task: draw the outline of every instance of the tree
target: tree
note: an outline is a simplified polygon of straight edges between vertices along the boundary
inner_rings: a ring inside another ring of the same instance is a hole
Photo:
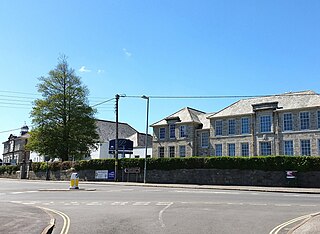
[[[99,137],[96,130],[96,125],[94,117],[96,110],[89,106],[87,97],[89,92],[86,86],[82,85],[80,77],[76,76],[75,71],[69,67],[66,56],[61,56],[58,60],[56,68],[50,71],[47,77],[39,77],[38,92],[42,93],[42,98],[34,101],[34,105],[31,113],[32,123],[34,127],[30,133],[31,136],[27,145],[28,149],[37,152],[41,155],[53,158],[59,158],[63,160],[81,159],[85,155],[89,154],[91,150],[95,148]]]

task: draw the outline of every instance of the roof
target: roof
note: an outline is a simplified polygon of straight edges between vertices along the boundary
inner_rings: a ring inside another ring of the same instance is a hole
[[[180,123],[194,123],[203,124],[203,128],[209,128],[210,123],[207,118],[208,114],[205,114],[207,113],[188,107],[186,107],[161,120],[151,125],[151,127],[153,127],[167,125],[169,120],[179,120]]]
[[[261,104],[266,103],[272,104],[278,102],[278,106],[281,110],[285,110],[300,109],[312,107],[320,107],[320,95],[312,91],[302,91],[300,92],[292,92],[276,95],[267,96],[240,100],[234,103],[218,112],[214,114],[209,116],[208,118],[213,118],[229,116],[233,116],[249,114],[253,113],[253,105]]]

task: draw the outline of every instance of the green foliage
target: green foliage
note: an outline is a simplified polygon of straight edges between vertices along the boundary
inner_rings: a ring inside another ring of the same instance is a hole
[[[5,165],[7,166],[0,166],[0,174],[9,173],[7,174],[17,173],[15,172],[20,170],[19,166],[9,165]]]
[[[48,77],[39,77],[38,92],[42,93],[42,99],[35,100],[33,108],[31,112],[32,122],[35,127],[30,133],[30,138],[27,145],[27,149],[38,152],[41,155],[45,155],[51,158],[60,158],[64,161],[73,159],[81,159],[93,149],[98,141],[99,136],[96,131],[96,126],[94,118],[95,110],[89,106],[87,97],[89,93],[88,89],[82,85],[80,78],[75,73],[73,69],[69,67],[65,55],[59,59],[59,62],[55,69],[51,70]]]

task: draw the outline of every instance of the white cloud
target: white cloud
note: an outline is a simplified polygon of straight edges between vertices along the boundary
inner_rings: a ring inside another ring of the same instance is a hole
[[[104,70],[100,69],[98,69],[97,73],[100,74],[106,72]]]
[[[126,48],[123,48],[123,51],[127,58],[131,57],[132,55],[132,53],[128,52]]]
[[[79,72],[83,72],[81,73],[87,72],[91,72],[91,70],[85,68],[85,66],[82,66],[79,70]]]

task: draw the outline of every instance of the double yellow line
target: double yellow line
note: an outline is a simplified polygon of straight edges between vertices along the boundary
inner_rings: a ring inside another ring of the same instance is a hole
[[[43,207],[39,207],[38,205],[38,208],[42,209],[42,210],[51,212],[56,214],[62,217],[63,221],[64,221],[63,226],[61,230],[60,234],[67,234],[69,230],[70,226],[70,219],[67,215],[60,211],[55,210]]]

